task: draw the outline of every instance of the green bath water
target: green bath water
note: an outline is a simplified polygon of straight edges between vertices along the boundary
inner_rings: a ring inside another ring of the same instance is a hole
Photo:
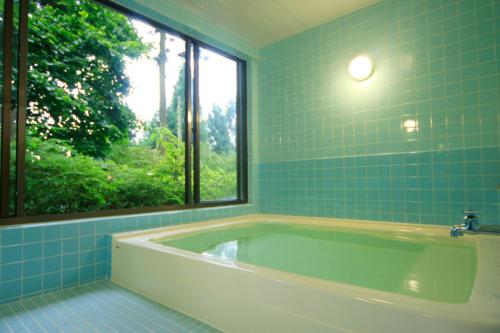
[[[332,281],[447,303],[463,303],[468,301],[473,287],[476,273],[476,256],[475,245],[463,238],[456,238],[397,232],[387,232],[305,225],[265,222],[209,230],[157,239],[153,242],[189,251],[220,258]]]

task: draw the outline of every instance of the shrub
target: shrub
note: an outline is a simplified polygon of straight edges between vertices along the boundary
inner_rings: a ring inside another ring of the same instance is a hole
[[[75,154],[70,146],[61,141],[52,139],[45,141],[27,136],[26,175],[26,191],[25,210],[28,215],[58,214],[62,213],[92,211],[101,209],[106,204],[106,195],[109,191],[109,184],[106,180],[107,174],[92,157]]]

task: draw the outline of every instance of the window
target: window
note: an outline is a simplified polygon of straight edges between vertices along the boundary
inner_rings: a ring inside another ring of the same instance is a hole
[[[16,222],[42,216],[52,219],[131,212],[148,211],[247,202],[245,98],[246,63],[240,59],[120,7],[92,0],[22,1],[5,1],[2,24],[3,79],[2,94],[1,217]]]
[[[200,198],[204,201],[231,200],[237,199],[237,165],[236,134],[237,66],[237,62],[204,48],[199,49],[199,81],[200,155]]]

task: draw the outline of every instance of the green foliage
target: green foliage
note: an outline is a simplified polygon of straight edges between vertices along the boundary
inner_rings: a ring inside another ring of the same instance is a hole
[[[97,159],[77,153],[72,146],[63,141],[56,139],[45,140],[29,136],[27,141],[26,178],[27,185],[25,209],[28,215],[37,215],[95,211],[107,209],[150,207],[184,203],[184,147],[170,132],[166,132],[157,134],[165,137],[153,150],[149,146],[113,145],[106,159]],[[202,148],[201,189],[202,199],[206,201],[226,199],[234,199],[236,195],[236,154],[219,155],[213,152],[207,143]]]
[[[26,167],[26,192],[25,209],[28,215],[40,215],[99,210],[106,205],[106,195],[109,191],[110,184],[107,180],[108,173],[91,157],[76,154],[71,146],[64,142],[56,139],[44,140],[38,138],[28,137],[27,144]]]
[[[61,139],[68,142],[80,152],[92,156],[104,156],[112,143],[128,139],[130,130],[135,126],[135,116],[124,102],[123,98],[128,94],[129,81],[125,73],[125,58],[137,58],[148,49],[125,16],[88,0],[64,1],[35,0],[30,2],[29,62],[30,66],[29,75],[28,99],[29,103],[28,124],[40,137]]]
[[[227,154],[231,151],[234,151],[235,147],[231,139],[231,135],[233,132],[234,127],[233,123],[235,116],[235,105],[232,101],[228,106],[225,113],[220,106],[216,105],[213,106],[212,111],[209,115],[208,122],[207,124],[210,144],[214,151],[219,154]]]
[[[235,199],[237,194],[236,181],[237,171],[236,164],[236,153],[220,154],[215,153],[208,144],[201,144],[201,155],[200,186],[201,198],[205,201],[211,201],[229,199]]]
[[[55,139],[44,140],[29,136],[27,141],[26,180],[27,185],[25,209],[28,215],[58,214],[63,213],[93,211],[107,209],[160,206],[174,204],[182,204],[184,199],[184,180],[182,156],[178,142],[162,142],[164,153],[157,149],[152,149],[143,146],[113,145],[106,160],[98,159],[76,153],[72,147],[63,141]]]
[[[110,167],[112,189],[106,207],[108,209],[126,208],[153,207],[176,204],[182,204],[184,200],[183,193],[183,184],[181,179],[177,180],[172,177],[163,177],[157,172],[147,172],[143,169],[132,168],[126,165]]]

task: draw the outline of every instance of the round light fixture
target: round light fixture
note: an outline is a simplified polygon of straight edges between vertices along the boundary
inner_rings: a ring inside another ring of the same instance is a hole
[[[369,78],[373,72],[373,63],[369,57],[365,56],[357,56],[350,62],[349,67],[349,71],[352,77],[360,82]]]

